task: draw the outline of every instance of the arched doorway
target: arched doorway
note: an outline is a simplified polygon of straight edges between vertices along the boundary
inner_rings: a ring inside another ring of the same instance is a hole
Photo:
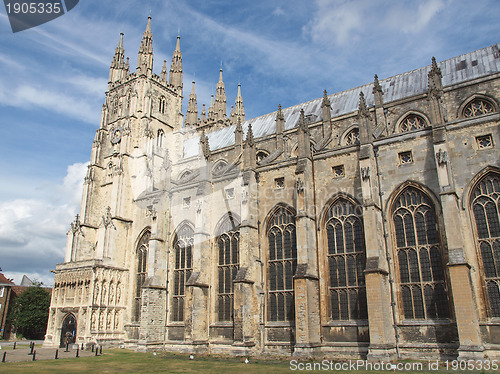
[[[61,333],[60,343],[60,347],[65,347],[67,343],[71,344],[75,343],[76,339],[76,332],[77,326],[76,319],[74,315],[70,313],[63,319]]]

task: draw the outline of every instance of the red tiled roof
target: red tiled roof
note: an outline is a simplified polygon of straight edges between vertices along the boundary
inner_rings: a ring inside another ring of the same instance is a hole
[[[1,273],[0,274],[0,284],[5,285],[14,285],[14,282],[13,282],[8,279]]]

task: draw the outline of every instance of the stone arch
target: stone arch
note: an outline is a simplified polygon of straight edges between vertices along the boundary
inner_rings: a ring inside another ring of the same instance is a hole
[[[425,187],[415,182],[404,182],[391,196],[389,208],[389,214],[391,225],[392,249],[396,279],[399,309],[402,318],[412,320],[423,320],[449,318],[450,314],[449,292],[445,264],[446,260],[442,226],[438,222],[439,218],[439,205]]]
[[[76,317],[74,313],[67,313],[63,318],[61,322],[61,330],[60,343],[60,347],[64,347],[68,344],[72,344],[75,343],[77,335],[77,321]]]
[[[397,119],[394,129],[394,133],[400,133],[417,130],[417,128],[409,130],[403,131],[401,128],[402,124],[409,118],[413,116],[418,117],[424,122],[420,128],[422,128],[429,127],[431,122],[427,115],[421,112],[413,110],[411,110],[406,112]]]
[[[327,306],[329,320],[368,320],[364,271],[366,262],[366,254],[363,221],[362,216],[362,205],[355,199],[348,195],[339,193],[330,198],[322,211],[320,228],[322,243],[322,249],[321,256],[325,270],[323,280],[326,284],[326,300],[330,301]]]
[[[473,178],[474,182],[467,191],[468,198],[467,205],[469,214],[471,221],[475,247],[477,252],[483,300],[487,317],[492,318],[496,318],[500,317],[500,173],[497,168],[488,167],[484,169]]]
[[[468,105],[473,103],[475,101],[483,101],[489,103],[493,109],[488,113],[499,112],[499,106],[497,101],[494,97],[487,95],[476,93],[466,99],[462,103],[459,107],[457,113],[457,118],[461,119],[468,118],[472,118],[478,115],[473,115],[469,116],[465,115],[464,111]],[[482,114],[487,114],[486,112]]]
[[[341,146],[345,146],[350,145],[359,144],[359,132],[360,128],[359,124],[354,124],[349,127],[343,131],[339,138],[339,141],[338,145]],[[357,144],[356,142],[348,144],[346,144],[350,141],[349,139],[351,135],[356,133],[357,130]]]

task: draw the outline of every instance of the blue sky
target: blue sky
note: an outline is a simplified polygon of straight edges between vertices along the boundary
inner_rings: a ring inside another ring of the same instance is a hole
[[[5,274],[19,283],[22,273],[51,285],[53,277],[49,270],[64,259],[65,233],[79,208],[82,181],[94,134],[98,127],[110,65],[121,32],[125,33],[124,41],[125,53],[131,60],[131,71],[136,65],[138,49],[150,10],[152,17],[155,72],[159,75],[164,58],[169,65],[178,32],[183,56],[185,98],[190,94],[191,80],[195,79],[199,105],[208,103],[217,83],[222,62],[228,105],[234,104],[238,82],[241,86],[247,119],[275,111],[279,103],[286,107],[321,97],[325,88],[330,94],[371,82],[375,73],[384,78],[428,65],[433,55],[440,61],[500,42],[499,26],[500,2],[496,0],[399,0],[309,0],[257,0],[236,2],[231,0],[150,1],[130,0],[111,1],[81,0],[73,10],[60,18],[32,29],[12,34],[4,8],[0,8],[0,172],[0,266]]]

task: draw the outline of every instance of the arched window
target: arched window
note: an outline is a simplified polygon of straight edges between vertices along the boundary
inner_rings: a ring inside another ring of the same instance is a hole
[[[263,160],[270,154],[263,150],[259,150],[256,154],[256,159],[257,163],[259,163]]]
[[[224,220],[219,229],[217,238],[218,260],[218,269],[217,313],[219,321],[232,321],[233,317],[234,293],[233,281],[237,273],[239,266],[239,232],[238,223],[233,216],[229,214]]]
[[[284,207],[279,207],[271,218],[268,226],[267,233],[269,248],[268,271],[268,321],[294,321],[295,316],[294,309],[294,294],[293,277],[295,273],[297,265],[297,251],[296,238],[295,215],[288,209]]]
[[[419,129],[423,128],[427,126],[427,124],[425,120],[422,116],[415,114],[410,114],[407,116],[401,121],[399,126],[400,132],[405,132]]]
[[[325,227],[328,247],[329,287],[331,312],[330,316],[332,320],[348,320],[367,319],[367,309],[364,271],[365,267],[365,256],[364,233],[361,219],[356,210],[359,206],[344,198],[340,198],[334,201],[328,209],[326,213]]]
[[[343,141],[343,145],[347,146],[348,145],[352,145],[359,144],[359,128],[354,128],[346,134]]]
[[[158,111],[163,114],[165,113],[166,105],[166,100],[164,96],[163,96],[159,98],[159,107]]]
[[[157,132],[157,148],[161,148],[163,145],[164,131],[161,129],[160,128]]]
[[[407,187],[399,195],[394,203],[392,216],[394,225],[396,244],[396,254],[399,272],[399,279],[404,318],[409,319],[430,319],[445,318],[449,316],[448,293],[444,273],[442,247],[437,225],[434,205],[428,196],[420,190],[413,187]]]
[[[477,184],[472,191],[471,198],[471,208],[474,215],[475,226],[476,226],[477,247],[481,255],[484,278],[484,287],[487,298],[487,304],[490,317],[500,317],[500,174],[494,172],[490,172],[483,177]]]
[[[151,234],[149,230],[146,230],[142,235],[138,242],[136,252],[137,261],[136,284],[135,302],[134,309],[134,321],[139,321],[140,320],[142,301],[142,290],[144,282],[146,278],[147,270],[147,263],[149,242]]]
[[[494,112],[495,110],[493,104],[489,101],[483,98],[475,98],[464,107],[462,114],[464,118],[479,116]]]
[[[174,238],[175,263],[174,272],[174,284],[172,306],[172,321],[183,321],[184,315],[185,285],[191,274],[192,268],[192,253],[194,238],[194,230],[187,224],[183,224],[177,232]]]

